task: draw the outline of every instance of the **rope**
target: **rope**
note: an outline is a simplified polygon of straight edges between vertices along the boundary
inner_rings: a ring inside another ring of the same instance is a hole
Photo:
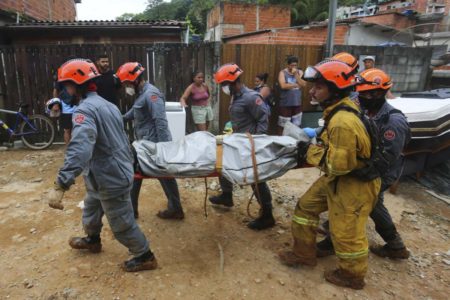
[[[206,219],[208,216],[207,210],[207,206],[208,190],[207,181],[207,177],[204,178],[205,190],[204,207],[204,213]]]
[[[253,137],[250,133],[246,132],[246,135],[250,142],[251,148],[251,156],[253,169],[254,179],[254,184],[255,188],[251,197],[248,202],[247,209],[247,213],[251,218],[255,218],[250,214],[250,210],[249,208],[254,195],[256,190],[256,198],[261,208],[259,188],[258,186],[259,182],[259,178],[258,174],[256,156],[255,145]]]

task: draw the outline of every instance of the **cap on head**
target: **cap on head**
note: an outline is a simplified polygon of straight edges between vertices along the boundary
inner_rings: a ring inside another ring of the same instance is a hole
[[[374,62],[375,62],[375,57],[373,56],[365,56],[363,60],[363,61],[370,60]]]

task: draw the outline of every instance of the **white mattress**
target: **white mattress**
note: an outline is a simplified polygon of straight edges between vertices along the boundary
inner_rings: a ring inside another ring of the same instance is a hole
[[[397,98],[388,100],[388,103],[400,110],[406,115],[409,123],[418,122],[431,121],[439,119],[445,117],[446,115],[450,115],[450,98],[442,99],[416,98],[403,98],[399,97]]]

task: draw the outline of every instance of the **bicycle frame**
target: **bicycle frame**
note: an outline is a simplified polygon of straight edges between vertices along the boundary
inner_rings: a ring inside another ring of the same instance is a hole
[[[21,112],[20,108],[19,111],[15,111],[0,109],[0,113],[12,114],[16,115],[16,120],[14,126],[10,128],[4,121],[0,119],[0,126],[4,128],[8,133],[10,137],[18,137],[26,135],[33,134],[38,131],[34,124],[30,122],[28,118],[25,114]],[[17,133],[16,131],[23,120],[24,121],[32,128],[32,131],[24,133]]]

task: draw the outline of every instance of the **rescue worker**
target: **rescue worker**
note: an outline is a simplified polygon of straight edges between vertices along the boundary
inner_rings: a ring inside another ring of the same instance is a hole
[[[155,87],[144,79],[144,69],[140,63],[136,62],[128,62],[119,67],[116,75],[124,86],[127,94],[131,96],[138,95],[133,106],[123,117],[125,121],[134,120],[135,137],[139,140],[144,139],[155,143],[171,141],[172,137],[168,125],[165,108],[165,102],[163,94]],[[158,179],[168,200],[168,208],[157,213],[158,217],[164,219],[175,219],[180,220],[184,218],[183,210],[181,205],[178,187],[176,180],[172,179]],[[133,183],[133,187],[131,191],[131,196],[135,217],[138,218],[138,200],[140,191],[142,184],[142,179],[135,179]]]
[[[299,200],[296,206],[292,224],[292,231],[294,242],[292,250],[279,252],[280,261],[289,266],[307,265],[313,266],[317,265],[316,248],[316,231],[319,221],[319,213],[329,210],[331,238],[339,260],[337,269],[325,271],[325,279],[336,285],[358,289],[362,289],[365,285],[364,278],[367,271],[368,251],[368,244],[366,234],[366,227],[367,219],[374,205],[380,186],[379,178],[369,181],[364,181],[351,173],[365,165],[360,158],[369,158],[371,149],[370,139],[363,123],[356,113],[360,108],[348,97],[355,83],[355,77],[351,68],[344,63],[336,60],[325,60],[312,67],[308,67],[304,75],[304,80],[314,83],[310,93],[320,104],[324,110],[323,115],[325,122],[324,128],[320,135],[320,143],[315,145],[299,142],[298,149],[299,165],[309,164],[320,168],[326,174],[319,178]]]
[[[346,52],[340,52],[333,56],[331,59],[340,61],[348,65],[352,70],[352,74],[357,74],[359,66],[357,59],[352,55]],[[318,126],[320,127],[314,128],[306,127],[302,128],[305,133],[311,138],[316,137],[322,132],[323,126]],[[318,233],[326,233],[328,230],[328,220],[325,223],[318,227]],[[355,101],[357,105],[359,105],[358,98],[358,93],[353,90],[350,93],[349,98],[353,101]],[[311,95],[312,101],[318,104],[320,103],[315,100],[313,95]],[[323,226],[324,228],[320,227]]]
[[[261,97],[257,92],[246,87],[240,80],[240,76],[243,72],[237,64],[232,63],[221,66],[214,76],[215,82],[221,85],[223,92],[232,97],[229,109],[233,132],[234,133],[266,134],[268,127],[268,121],[269,109]],[[256,196],[261,206],[261,213],[258,218],[248,223],[248,228],[255,230],[260,230],[272,227],[276,224],[272,212],[272,197],[268,185],[264,182],[251,185],[252,189]],[[208,198],[210,202],[217,205],[222,205],[226,207],[231,207],[234,205],[232,196],[233,184],[223,177],[219,178],[222,194]]]
[[[49,206],[56,209],[63,209],[62,199],[64,194],[74,183],[76,177],[83,173],[87,193],[84,202],[82,221],[87,237],[74,237],[69,240],[70,246],[75,249],[84,249],[94,253],[99,253],[102,248],[100,235],[102,227],[102,216],[106,215],[114,236],[121,244],[125,246],[134,257],[122,264],[122,268],[128,272],[157,269],[157,260],[149,247],[149,243],[134,219],[130,196],[133,175],[132,156],[124,128],[121,114],[116,106],[97,95],[94,80],[99,74],[97,68],[91,61],[82,59],[73,59],[63,64],[60,68],[58,74],[58,81],[63,83],[70,95],[75,97],[75,102],[80,102],[73,115],[73,129],[72,138],[67,147],[63,167],[59,170],[55,185],[48,195]]]
[[[377,125],[380,135],[383,139],[384,149],[389,160],[389,168],[386,174],[381,177],[381,189],[375,206],[370,215],[375,224],[375,228],[378,233],[382,237],[386,244],[382,246],[377,245],[370,247],[371,252],[381,257],[386,257],[394,259],[407,259],[410,254],[397,230],[387,209],[384,204],[384,193],[401,175],[404,162],[402,151],[406,146],[410,139],[411,135],[409,126],[406,118],[401,112],[390,105],[386,100],[386,95],[392,85],[390,77],[384,71],[374,68],[363,71],[360,75],[360,83],[356,88],[359,94],[359,100],[362,108],[366,110],[369,117],[372,118]],[[334,254],[334,251],[329,234],[325,239],[317,244],[317,256],[322,257]]]

